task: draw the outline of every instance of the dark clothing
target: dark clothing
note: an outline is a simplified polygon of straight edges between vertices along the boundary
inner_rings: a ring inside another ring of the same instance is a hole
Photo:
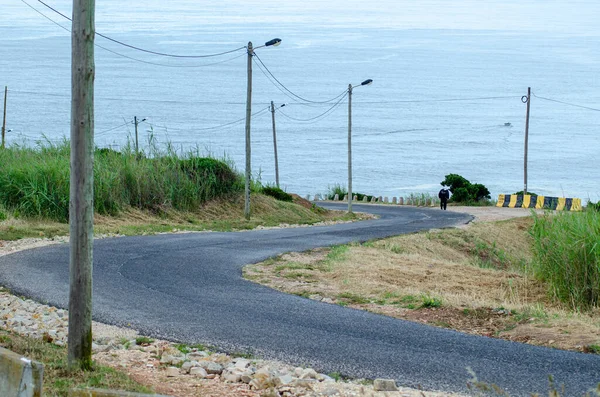
[[[447,206],[447,203],[450,196],[450,193],[448,189],[443,188],[439,191],[438,196],[440,199],[440,207],[442,210],[446,210]]]

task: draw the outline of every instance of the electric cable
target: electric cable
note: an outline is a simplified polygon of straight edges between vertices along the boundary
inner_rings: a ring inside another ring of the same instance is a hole
[[[600,109],[571,103],[553,99],[544,97],[538,96],[533,92],[531,94],[536,98],[552,102],[554,102],[567,105],[569,106],[581,108],[594,111],[600,111]]]
[[[254,53],[252,58],[256,58],[264,68],[268,74],[270,76],[286,91],[293,96],[298,99],[302,101],[315,104],[319,104],[330,103],[336,100],[347,93],[347,89],[338,95],[328,100],[324,101],[315,101],[304,98],[296,94],[289,89],[274,76],[274,75],[268,68],[256,53]]]
[[[98,44],[94,42],[95,46],[113,54],[127,59],[142,63],[151,65],[164,67],[183,68],[194,68],[210,66],[228,62],[237,59],[247,54],[241,54],[232,58],[212,63],[207,64],[195,65],[173,65],[154,62],[143,60],[126,55],[120,53],[107,48]],[[44,14],[28,3],[24,0],[20,0],[22,2],[37,13],[62,29],[70,33],[70,29],[60,24]]]
[[[306,119],[301,119],[292,117],[287,114],[280,108],[276,109],[279,113],[290,120],[303,123],[310,124],[317,122],[323,119],[333,112],[337,107],[339,107],[343,100],[347,97],[347,93],[342,97],[328,109],[324,112],[314,117]]]
[[[190,128],[186,129],[176,128],[171,128],[164,126],[156,125],[157,128],[165,129],[163,130],[168,131],[204,131],[221,129],[232,125],[237,124],[246,120],[245,117],[234,121],[219,125],[210,127],[200,128]],[[262,115],[270,109],[270,106],[256,112],[250,116],[255,117]],[[155,126],[149,123],[148,124]]]
[[[204,58],[215,57],[224,55],[236,52],[246,48],[246,46],[242,46],[235,49],[230,50],[218,53],[201,55],[184,55],[164,53],[145,49],[128,44],[105,35],[95,31],[95,34],[108,40],[120,45],[139,51],[155,55],[178,58]],[[62,13],[41,0],[36,0],[40,3],[54,12],[66,19],[72,22],[72,19]]]

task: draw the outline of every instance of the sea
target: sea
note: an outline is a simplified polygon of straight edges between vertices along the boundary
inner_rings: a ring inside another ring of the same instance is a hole
[[[184,156],[192,152],[228,159],[243,173],[245,165],[245,126],[249,41],[256,47],[252,60],[251,159],[253,177],[265,184],[275,184],[273,115],[275,119],[280,185],[284,190],[305,196],[325,193],[335,185],[348,186],[349,84],[352,88],[351,117],[353,191],[380,196],[407,196],[411,194],[437,194],[446,174],[457,174],[488,187],[493,196],[524,190],[526,95],[531,86],[527,163],[529,192],[545,195],[600,201],[600,3],[595,0],[378,0],[298,0],[274,1],[209,0],[97,0],[95,11],[95,145],[120,151],[135,141],[134,117],[138,119],[139,150],[150,151],[150,147],[169,148]],[[70,136],[70,21],[73,2],[65,0],[0,0],[0,88],[8,87],[6,117],[7,145],[36,145],[61,142]],[[274,37],[282,40],[280,46],[263,46]],[[372,78],[370,86],[360,83]]]

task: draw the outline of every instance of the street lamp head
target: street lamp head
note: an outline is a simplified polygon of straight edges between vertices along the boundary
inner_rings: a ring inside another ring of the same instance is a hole
[[[280,45],[282,40],[279,38],[275,38],[265,43],[265,46],[276,46]]]
[[[368,79],[364,81],[359,85],[363,86],[372,84],[373,80],[372,79]]]

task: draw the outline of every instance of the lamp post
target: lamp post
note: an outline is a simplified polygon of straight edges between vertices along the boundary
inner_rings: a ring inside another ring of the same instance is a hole
[[[351,132],[352,130],[352,96],[353,88],[361,86],[369,85],[374,81],[371,79],[367,79],[358,85],[352,86],[352,84],[349,84],[348,89],[348,213],[352,213],[352,203],[353,199],[352,186],[352,148],[351,144],[352,136]]]
[[[245,136],[246,157],[245,160],[245,205],[244,214],[246,219],[250,220],[250,190],[251,168],[251,145],[250,141],[251,119],[252,80],[252,57],[254,54],[254,50],[260,48],[270,46],[278,46],[282,40],[278,38],[275,38],[265,43],[264,45],[254,48],[252,42],[248,42],[247,51],[248,56],[247,61],[247,94],[246,113]]]
[[[280,187],[279,180],[278,163],[277,142],[276,135],[275,112],[276,108],[275,110],[274,102],[272,100],[271,103],[272,123],[273,135],[274,153],[275,169],[276,185],[278,189]],[[286,104],[282,104],[278,107],[284,107],[285,105]]]

